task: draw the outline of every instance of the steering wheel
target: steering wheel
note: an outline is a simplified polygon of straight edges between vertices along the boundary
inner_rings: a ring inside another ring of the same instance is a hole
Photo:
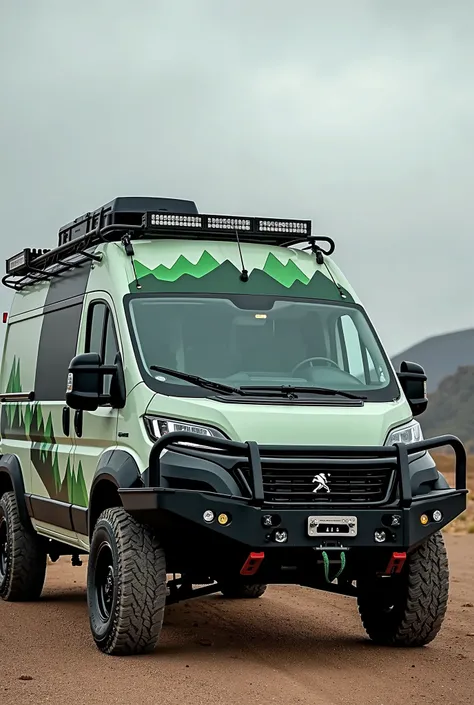
[[[339,370],[340,369],[336,362],[335,362],[329,358],[323,357],[311,357],[302,361],[295,366],[292,371],[292,375],[301,367],[309,363],[310,363],[310,367],[313,367],[312,362],[315,361],[320,361],[325,362],[330,364],[328,365],[334,367]]]

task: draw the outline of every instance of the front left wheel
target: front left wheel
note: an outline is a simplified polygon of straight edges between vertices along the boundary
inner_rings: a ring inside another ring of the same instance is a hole
[[[131,517],[122,507],[116,507],[104,511],[99,518],[93,533],[89,557],[87,583],[87,596],[90,626],[95,643],[100,650],[109,655],[130,655],[148,653],[155,649],[161,633],[166,599],[166,583],[167,579],[165,553],[154,533]]]

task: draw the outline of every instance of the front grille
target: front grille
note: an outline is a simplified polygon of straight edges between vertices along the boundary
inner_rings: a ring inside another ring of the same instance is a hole
[[[394,479],[394,465],[368,468],[350,466],[326,467],[303,467],[296,464],[288,465],[266,465],[262,463],[263,486],[265,503],[273,504],[288,503],[304,505],[327,504],[379,504],[387,501],[393,487]],[[322,474],[324,476],[318,480],[317,476]]]

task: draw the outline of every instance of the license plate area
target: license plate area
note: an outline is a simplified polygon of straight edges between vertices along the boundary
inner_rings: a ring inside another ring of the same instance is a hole
[[[357,517],[353,516],[309,516],[307,525],[308,535],[312,537],[325,537],[330,536],[353,537],[357,535]]]

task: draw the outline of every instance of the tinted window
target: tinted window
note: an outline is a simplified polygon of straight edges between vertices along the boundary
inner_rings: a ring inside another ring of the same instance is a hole
[[[76,348],[83,303],[45,313],[41,332],[36,372],[35,391],[35,398],[40,401],[63,401],[65,397],[69,365],[72,359],[76,354]]]
[[[107,311],[106,304],[101,303],[91,305],[89,312],[89,318],[87,338],[86,348],[86,352],[94,352],[99,353],[102,357],[102,349],[104,326],[105,318]]]
[[[114,364],[116,355],[118,351],[117,339],[116,338],[115,328],[111,314],[108,311],[107,320],[107,324],[105,330],[105,338],[103,350],[103,356],[104,364],[109,365]]]
[[[380,365],[376,368],[372,355],[363,341],[361,335],[361,329],[357,327],[356,321],[353,317],[353,313],[341,316],[337,319],[336,332],[336,340],[337,360],[339,367],[358,379],[363,383],[369,386],[373,385],[376,386],[385,382],[388,376]]]
[[[96,352],[100,354],[103,364],[108,365],[114,364],[118,348],[116,332],[111,312],[107,305],[101,302],[91,304],[89,310],[86,352]],[[110,390],[111,376],[107,375],[104,380],[103,392],[107,394]]]

